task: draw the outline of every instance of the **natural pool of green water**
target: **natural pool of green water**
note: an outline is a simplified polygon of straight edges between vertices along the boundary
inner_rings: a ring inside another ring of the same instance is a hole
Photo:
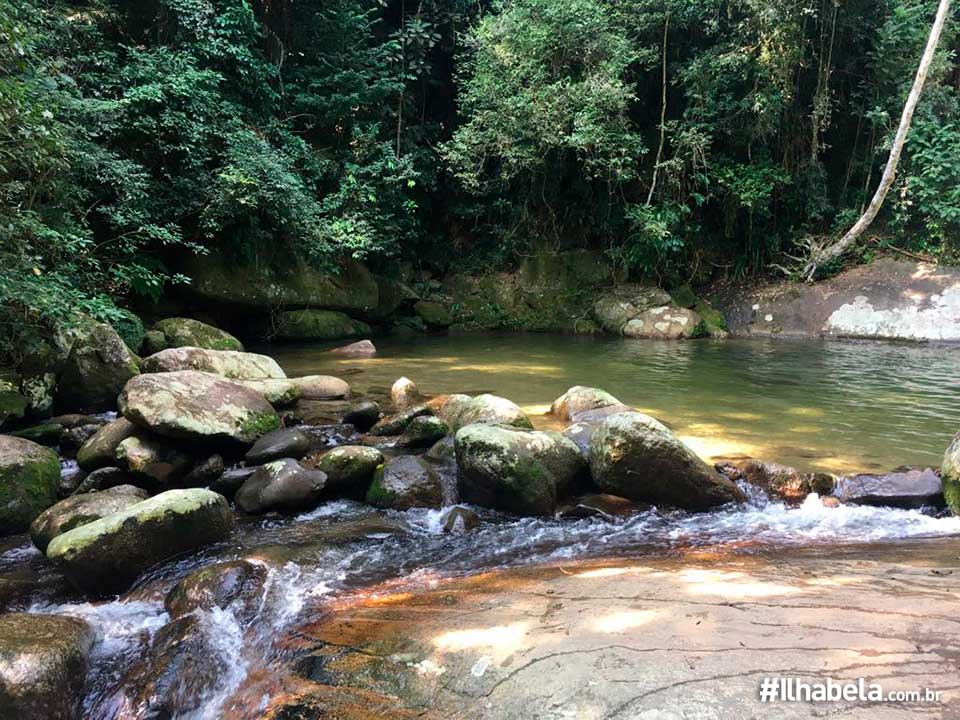
[[[745,340],[668,342],[537,334],[498,334],[375,340],[379,356],[368,359],[337,358],[324,352],[335,344],[277,345],[261,349],[275,356],[290,376],[317,373],[345,375],[357,392],[387,388],[400,376],[410,377],[426,394],[491,392],[511,399],[533,415],[545,413],[553,399],[574,384],[602,387],[628,404],[663,420],[704,457],[715,459],[750,456],[828,472],[885,471],[901,465],[939,466],[945,448],[960,425],[960,347],[809,340]],[[550,419],[533,417],[536,425],[550,425]]]

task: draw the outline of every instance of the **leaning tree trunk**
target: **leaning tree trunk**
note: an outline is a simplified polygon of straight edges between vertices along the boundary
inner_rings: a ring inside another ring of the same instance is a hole
[[[937,47],[942,30],[949,10],[950,0],[940,0],[937,13],[911,89],[903,109],[898,129],[885,167],[877,189],[865,211],[853,226],[839,241],[824,248],[814,250],[803,269],[803,273],[807,280],[812,280],[818,268],[841,255],[852,246],[875,218],[881,208],[887,194],[894,181],[898,164],[918,101]]]

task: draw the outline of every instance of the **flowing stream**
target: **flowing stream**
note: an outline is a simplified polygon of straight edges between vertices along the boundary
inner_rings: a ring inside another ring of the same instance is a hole
[[[571,563],[592,558],[662,556],[697,547],[743,552],[778,546],[876,542],[959,534],[960,519],[907,510],[850,506],[826,508],[815,495],[798,507],[788,507],[750,489],[748,505],[699,514],[650,509],[624,519],[520,519],[476,508],[483,524],[474,532],[443,533],[443,509],[374,513],[369,506],[349,501],[334,501],[297,517],[242,520],[228,541],[158,567],[119,600],[89,603],[64,590],[40,553],[21,538],[0,548],[0,583],[30,576],[45,579],[18,609],[80,616],[92,624],[97,636],[85,700],[84,718],[100,719],[147,717],[143,687],[180,698],[177,718],[255,717],[270,698],[266,691],[253,706],[242,690],[253,680],[285,672],[284,638],[323,613],[333,599],[368,592],[375,587],[425,587],[442,577],[528,564]],[[704,454],[716,457],[742,454],[838,472],[851,469],[882,470],[905,464],[937,465],[950,436],[960,424],[960,351],[899,345],[749,342],[639,343],[543,336],[421,339],[410,345],[382,343],[380,358],[336,361],[312,348],[291,347],[271,349],[289,374],[354,371],[348,379],[361,390],[386,386],[405,373],[428,392],[493,391],[539,413],[570,384],[600,385],[627,402],[663,418]],[[162,599],[182,576],[205,564],[243,558],[267,566],[267,579],[252,615],[239,607],[196,612],[197,651],[169,665],[159,677],[143,667],[153,640],[169,620]]]

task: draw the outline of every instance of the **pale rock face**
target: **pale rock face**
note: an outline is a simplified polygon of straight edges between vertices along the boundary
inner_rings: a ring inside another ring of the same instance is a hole
[[[206,372],[237,380],[258,380],[287,377],[276,361],[266,355],[226,350],[212,350],[195,347],[179,347],[161,351],[144,359],[141,368],[144,373],[162,373],[186,370],[194,370]]]
[[[659,339],[682,339],[694,337],[701,333],[702,319],[697,313],[689,309],[669,306],[662,306],[644,311],[632,319],[623,328],[622,333],[625,337]]]
[[[830,315],[824,329],[826,333],[848,336],[947,341],[960,340],[960,286],[947,288],[943,293],[930,295],[927,303],[923,303],[920,297],[914,297],[901,306],[882,309],[876,307],[866,295],[857,296],[852,303],[844,304]]]

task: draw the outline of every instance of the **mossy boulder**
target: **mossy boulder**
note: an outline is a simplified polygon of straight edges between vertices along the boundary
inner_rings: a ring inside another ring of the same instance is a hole
[[[592,308],[593,315],[600,326],[606,331],[613,334],[621,334],[626,324],[645,310],[658,306],[666,305],[671,302],[670,295],[658,287],[634,284],[624,284],[605,291],[595,299]]]
[[[194,371],[181,371],[141,375],[131,380],[124,389],[119,399],[120,410],[125,417],[137,426],[167,437],[197,440],[228,441],[251,444],[259,437],[280,426],[280,420],[272,406],[258,393],[240,384],[213,374]]]
[[[288,379],[273,378],[260,380],[238,380],[237,382],[261,394],[274,408],[284,408],[295,404],[300,398],[302,394],[301,386],[292,380]]]
[[[87,623],[77,618],[59,615],[20,613],[10,613],[0,616],[0,717],[12,720],[72,720],[80,717],[80,706],[94,634]]]
[[[281,306],[290,308],[307,307],[352,311],[371,312],[379,305],[379,288],[375,276],[361,263],[347,259],[343,260],[335,273],[320,272],[307,264],[285,256],[284,262],[275,266],[237,263],[235,259],[223,254],[213,253],[207,255],[187,258],[182,271],[192,279],[188,291],[204,299],[217,303],[268,310]]]
[[[262,514],[268,512],[295,513],[308,510],[318,503],[326,484],[327,477],[323,472],[306,468],[293,459],[284,459],[271,462],[261,466],[245,481],[236,494],[235,503],[248,514]]]
[[[675,340],[707,336],[708,331],[701,317],[695,312],[685,308],[663,306],[646,310],[629,321],[622,329],[622,333],[625,337],[638,338]]]
[[[433,415],[434,411],[428,405],[416,405],[405,409],[393,415],[386,416],[374,424],[369,431],[371,435],[378,436],[389,436],[401,434],[407,427],[414,418],[422,416]]]
[[[400,437],[396,440],[396,446],[402,448],[425,448],[432,445],[445,436],[450,431],[449,426],[438,417],[431,415],[423,415],[415,418],[409,423]]]
[[[27,398],[19,392],[17,383],[6,380],[0,380],[0,428],[3,428],[9,421],[22,418],[27,410],[28,404]]]
[[[428,326],[445,328],[452,324],[454,320],[448,304],[433,301],[421,300],[414,305],[414,311]]]
[[[532,429],[533,425],[524,411],[510,400],[490,394],[484,394],[471,398],[465,402],[458,398],[453,405],[447,408],[454,395],[443,408],[444,418],[454,431],[467,425],[480,423],[510,425],[515,427]]]
[[[256,380],[287,377],[274,359],[264,355],[243,352],[211,350],[194,347],[169,348],[143,359],[141,367],[144,373],[164,373],[187,370],[195,370],[210,373],[237,380]]]
[[[277,319],[275,337],[282,340],[332,340],[356,337],[371,333],[370,326],[339,311],[327,310],[304,309],[281,312]]]
[[[697,303],[698,299],[696,294],[689,284],[685,284],[670,290],[670,296],[674,304],[683,308],[693,308]]]
[[[47,547],[47,557],[63,571],[69,580],[82,591],[97,595],[121,593],[145,570],[167,558],[225,539],[233,526],[233,516],[225,498],[217,493],[203,489],[179,489],[165,492],[95,521],[82,525],[54,538]]]
[[[686,446],[665,426],[650,416],[635,411],[610,415],[597,427],[590,440],[589,465],[594,482],[601,491],[633,500],[697,511],[707,510],[727,503],[744,501],[744,495],[733,482],[708,465]]]
[[[941,468],[941,476],[943,487],[943,494],[947,505],[954,515],[960,515],[960,432],[953,439],[945,452]]]
[[[460,495],[464,501],[521,515],[545,516],[553,514],[559,500],[578,491],[587,478],[587,465],[576,445],[556,431],[530,431],[511,426],[474,424],[462,428],[455,434],[455,451],[459,474]]]
[[[117,419],[100,427],[92,436],[87,439],[77,452],[77,462],[82,469],[91,472],[100,468],[116,465],[116,454],[117,446],[124,440],[136,434],[136,426],[125,418],[119,416]]]
[[[25,439],[0,434],[0,536],[24,532],[38,515],[56,502],[60,478],[60,465],[56,452]]]
[[[366,446],[340,446],[323,453],[312,462],[313,467],[327,474],[327,492],[352,497],[363,497],[366,492],[377,469],[385,461],[382,453],[375,448]]]
[[[404,510],[416,507],[427,507],[438,508],[444,505],[444,493],[442,479],[433,466],[422,458],[414,456],[399,456],[390,459],[383,465],[378,468],[366,495],[367,502],[377,507]]]
[[[577,421],[580,414],[589,411],[614,406],[623,408],[623,404],[616,398],[609,393],[601,389],[583,386],[575,386],[570,388],[552,403],[550,413],[565,420]]]
[[[139,371],[135,357],[114,329],[106,323],[91,323],[79,329],[58,381],[55,401],[60,407],[72,409],[95,410],[109,410],[116,407],[117,396],[129,379],[137,375]]]
[[[80,526],[107,516],[147,499],[148,493],[143,489],[130,485],[120,485],[100,491],[75,495],[58,502],[41,513],[30,526],[30,533],[33,543],[41,552],[45,552],[50,542],[59,535]]]
[[[134,312],[124,309],[119,309],[117,315],[109,321],[111,325],[127,346],[134,353],[139,353],[144,343],[146,331],[140,318]]]
[[[151,337],[150,345],[152,352],[158,352],[164,349],[180,347],[195,347],[213,350],[244,351],[243,345],[237,338],[223,330],[203,322],[189,318],[173,317],[158,321],[151,328],[151,332],[160,333],[163,337]]]

